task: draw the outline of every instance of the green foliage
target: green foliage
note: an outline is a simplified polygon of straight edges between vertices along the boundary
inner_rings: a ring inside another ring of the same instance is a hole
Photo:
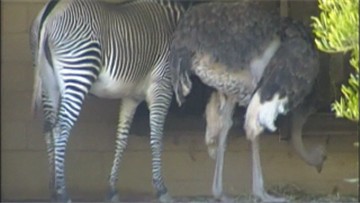
[[[315,42],[318,48],[323,51],[329,53],[348,52],[348,51],[352,52],[352,56],[350,60],[350,64],[354,69],[354,74],[350,74],[348,84],[343,84],[341,88],[342,96],[339,101],[332,104],[332,109],[336,112],[336,116],[346,118],[355,121],[359,121],[359,43],[359,15],[358,11],[359,7],[359,0],[319,0],[319,7],[321,11],[319,17],[312,17],[313,22],[312,26],[316,37]]]

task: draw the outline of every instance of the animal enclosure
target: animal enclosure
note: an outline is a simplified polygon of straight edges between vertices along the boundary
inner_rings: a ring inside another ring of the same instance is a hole
[[[49,196],[46,148],[42,133],[42,122],[40,114],[34,119],[30,113],[31,97],[33,89],[33,71],[28,36],[31,21],[47,1],[6,0],[1,2],[2,40],[1,73],[1,144],[1,201],[25,201],[48,200]],[[324,104],[322,109],[307,121],[304,138],[306,146],[327,142],[328,157],[320,174],[313,168],[305,164],[295,153],[289,142],[279,140],[278,133],[261,135],[261,156],[265,179],[267,186],[280,185],[295,185],[312,194],[358,195],[358,185],[345,182],[344,179],[358,177],[358,149],[352,146],[357,139],[357,125],[340,119],[335,119],[329,111],[329,105],[334,96],[325,71],[322,83]],[[183,196],[210,196],[214,163],[208,156],[204,141],[205,125],[203,114],[208,96],[207,89],[203,86],[194,84],[194,89],[183,107],[179,108],[174,100],[165,125],[163,163],[165,180],[172,195],[176,197]],[[102,201],[105,195],[108,175],[113,158],[119,101],[100,99],[90,96],[85,102],[80,118],[73,131],[69,143],[66,166],[69,191],[74,200],[93,201]],[[124,154],[124,161],[120,169],[119,192],[124,200],[142,197],[153,197],[154,192],[151,185],[151,151],[149,145],[149,122],[145,104],[137,112],[132,128],[128,147]],[[250,146],[242,129],[242,111],[238,110],[235,116],[236,123],[229,134],[224,170],[224,188],[232,195],[248,194],[251,190],[251,167]],[[288,15],[309,22],[309,16],[317,14],[317,1],[289,1]],[[346,80],[347,69],[343,58],[338,56],[334,57],[323,54],[321,62],[324,71],[332,66],[344,68],[336,69],[338,81]],[[279,8],[279,1],[269,2],[269,9]]]

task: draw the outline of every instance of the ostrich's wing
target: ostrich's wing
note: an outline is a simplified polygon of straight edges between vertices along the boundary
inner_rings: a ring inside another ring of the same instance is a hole
[[[298,36],[294,38],[286,39],[281,45],[279,49],[270,62],[265,70],[260,86],[260,99],[262,104],[265,101],[271,100],[276,93],[279,93],[280,98],[287,97],[289,102],[287,108],[287,109],[291,109],[301,103],[307,94],[308,95],[311,91],[319,70],[319,62],[317,53],[311,42]]]

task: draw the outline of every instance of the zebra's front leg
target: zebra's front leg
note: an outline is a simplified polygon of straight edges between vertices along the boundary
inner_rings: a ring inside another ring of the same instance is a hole
[[[162,141],[164,125],[166,117],[170,104],[172,96],[171,87],[165,87],[161,88],[159,87],[153,89],[150,93],[147,98],[150,114],[150,127],[151,133],[150,142],[152,153],[152,168],[153,186],[157,192],[157,196],[160,202],[163,203],[173,202],[172,198],[169,194],[167,188],[164,183],[162,173],[162,163],[161,156],[163,145]]]
[[[129,132],[132,122],[134,114],[139,103],[140,102],[135,100],[129,99],[123,99],[120,107],[119,116],[119,121],[117,129],[116,145],[115,150],[115,154],[111,171],[109,178],[109,189],[108,194],[106,199],[111,202],[119,202],[119,198],[116,186],[118,180],[119,168],[120,163],[122,159],[123,153],[126,148]]]

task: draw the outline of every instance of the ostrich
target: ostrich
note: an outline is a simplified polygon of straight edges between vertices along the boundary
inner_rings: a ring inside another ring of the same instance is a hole
[[[197,5],[189,9],[178,25],[175,31],[171,47],[170,60],[173,86],[177,102],[181,105],[191,90],[192,84],[190,78],[192,74],[198,76],[203,83],[215,89],[206,107],[206,114],[207,126],[205,140],[210,156],[216,159],[215,171],[212,191],[215,198],[222,199],[222,174],[226,137],[232,125],[232,116],[236,104],[247,107],[244,126],[247,138],[252,142],[253,181],[253,194],[265,202],[278,202],[285,201],[285,199],[272,196],[265,192],[260,162],[258,136],[266,129],[272,131],[276,130],[274,123],[279,114],[285,114],[292,109],[294,116],[291,131],[295,144],[295,148],[304,160],[320,170],[325,156],[321,148],[311,152],[306,151],[301,140],[301,130],[306,118],[311,112],[304,104],[305,96],[310,94],[316,77],[318,73],[318,57],[310,35],[302,25],[291,20],[263,10],[258,2],[243,1],[234,3],[226,3],[216,2]]]

